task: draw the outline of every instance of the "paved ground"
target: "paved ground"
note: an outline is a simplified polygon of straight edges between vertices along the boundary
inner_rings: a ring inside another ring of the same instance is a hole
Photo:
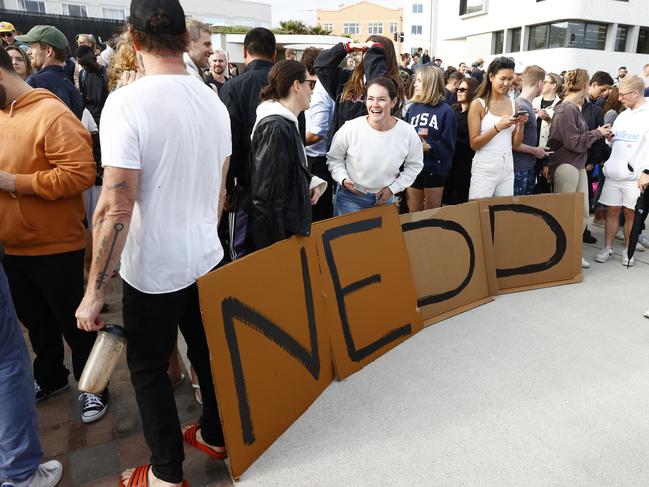
[[[149,452],[143,438],[139,416],[126,364],[124,359],[111,378],[112,401],[106,416],[96,423],[85,425],[80,420],[80,404],[77,400],[78,390],[72,386],[69,392],[49,399],[38,406],[40,431],[45,457],[58,459],[64,464],[64,476],[59,486],[64,487],[117,486],[120,473],[125,469],[148,462]],[[224,462],[211,459],[202,453],[187,446],[186,451],[185,476],[193,486],[228,487],[233,485]],[[190,383],[187,379],[175,390],[178,409],[182,424],[190,423],[200,417],[200,409],[194,398]],[[105,316],[107,322],[121,324],[121,288],[119,279],[114,279],[107,297],[111,312]]]
[[[238,486],[420,486],[645,486],[649,477],[649,321],[641,316],[649,304],[649,251],[638,255],[636,267],[627,270],[621,264],[621,244],[616,241],[616,254],[607,265],[593,263],[600,246],[584,246],[584,255],[593,265],[584,271],[584,283],[496,297],[495,301],[428,328],[345,381],[332,384],[314,405],[244,474]],[[47,457],[61,458],[67,470],[63,486],[115,485],[120,470],[148,460],[127,371],[124,365],[113,376],[114,401],[106,418],[89,427],[80,423],[75,391],[39,406],[41,432]],[[193,486],[232,486],[223,462],[214,461],[188,449],[187,476]],[[177,389],[177,401],[183,423],[199,416],[188,382]],[[117,286],[111,296],[113,311],[118,311]],[[594,226],[593,233],[602,241],[604,231]]]

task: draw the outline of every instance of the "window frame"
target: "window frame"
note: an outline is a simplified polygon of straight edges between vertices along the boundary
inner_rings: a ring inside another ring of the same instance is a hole
[[[17,0],[17,5],[21,11],[29,13],[41,13],[39,14],[48,13],[47,8],[45,0]],[[36,11],[27,9],[26,2],[28,2],[39,5],[39,9]],[[40,6],[43,6],[41,11]]]
[[[360,24],[361,23],[355,22],[344,22],[343,25],[343,34],[350,35],[358,35],[361,33]],[[355,27],[355,32],[351,32],[351,27]]]
[[[368,22],[367,27],[367,34],[370,35],[382,35],[384,31],[384,23],[382,22]]]
[[[88,18],[87,7],[88,6],[80,4],[72,3],[61,3],[62,14],[68,16],[80,18]],[[70,13],[70,7],[78,8],[81,15],[75,15]]]

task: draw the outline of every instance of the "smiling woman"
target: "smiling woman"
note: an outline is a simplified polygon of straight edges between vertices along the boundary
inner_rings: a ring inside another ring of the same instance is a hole
[[[423,167],[423,157],[422,144],[413,127],[409,124],[392,116],[391,111],[398,101],[398,88],[390,78],[380,77],[369,82],[367,89],[366,102],[367,115],[347,122],[338,131],[334,137],[331,148],[328,154],[328,166],[334,180],[339,184],[334,200],[334,215],[340,215],[395,202],[395,195],[411,185]]]

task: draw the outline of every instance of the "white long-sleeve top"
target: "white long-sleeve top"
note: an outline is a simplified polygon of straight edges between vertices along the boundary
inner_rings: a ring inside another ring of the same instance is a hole
[[[649,102],[633,110],[627,109],[620,113],[614,123],[612,129],[614,136],[612,141],[608,142],[612,147],[611,155],[604,165],[604,173],[607,178],[619,180],[631,180],[638,179],[640,172],[644,169],[649,168]]]
[[[365,193],[377,193],[386,186],[395,194],[410,186],[423,168],[423,154],[422,143],[413,126],[399,119],[392,129],[385,131],[379,131],[371,127],[365,115],[345,123],[334,136],[331,147],[327,155],[327,164],[333,179],[341,185],[344,179],[350,179],[358,190]],[[399,170],[403,164],[403,171]]]

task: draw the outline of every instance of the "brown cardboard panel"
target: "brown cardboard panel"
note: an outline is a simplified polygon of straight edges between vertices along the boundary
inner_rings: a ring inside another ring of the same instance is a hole
[[[577,282],[581,281],[582,229],[581,193],[566,193],[564,194],[549,194],[515,197],[494,198],[480,201],[483,229],[483,235],[491,234],[492,253],[499,292],[510,292]]]
[[[202,314],[210,352],[213,377],[233,476],[238,478],[308,407],[333,380],[332,362],[327,328],[324,324],[325,312],[314,239],[291,238],[210,273],[198,281]]]
[[[480,214],[480,204],[475,201],[461,205],[445,207],[399,216],[410,260],[420,310],[426,326],[492,300],[491,296],[496,290],[490,290],[489,270],[486,265]]]
[[[416,307],[416,293],[407,253],[396,210],[392,204],[381,207],[355,213],[317,223],[312,226],[312,236],[316,239],[325,295],[327,321],[337,377],[342,380],[352,374],[422,329],[422,321]]]

